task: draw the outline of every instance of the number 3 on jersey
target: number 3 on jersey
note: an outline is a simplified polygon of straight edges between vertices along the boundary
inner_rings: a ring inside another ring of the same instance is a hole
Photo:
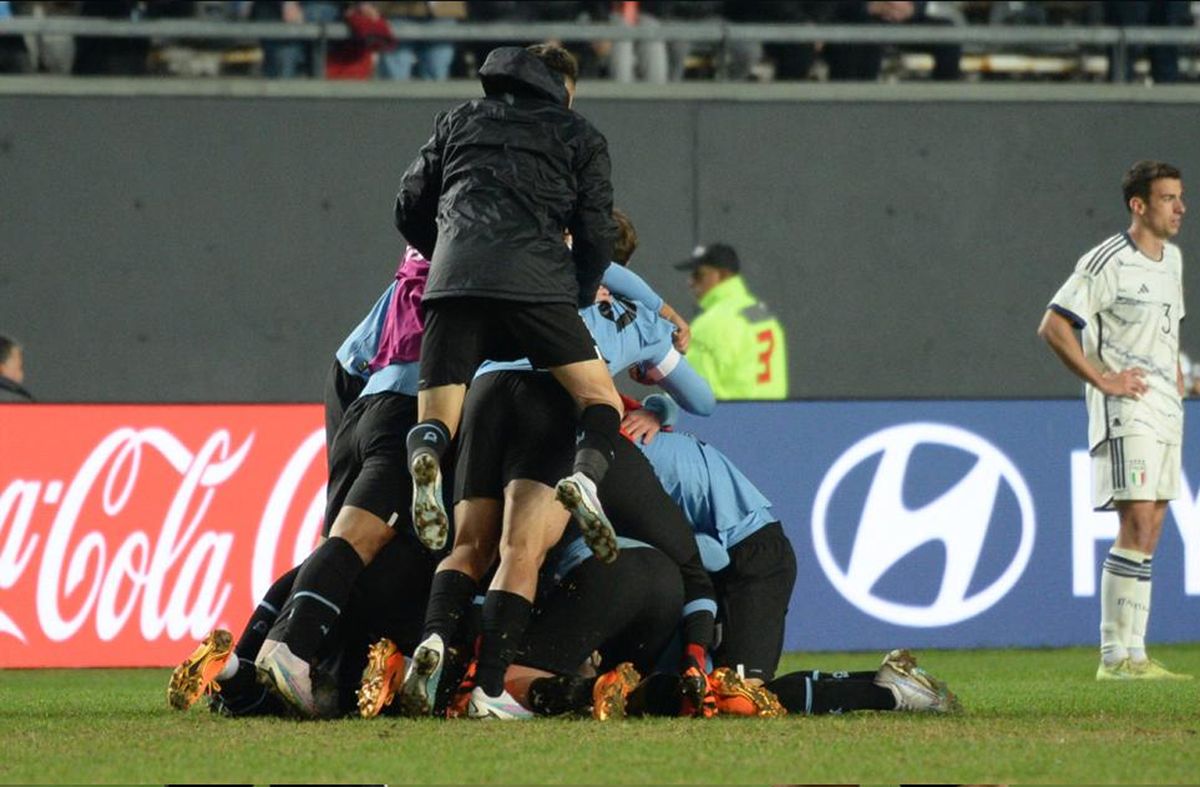
[[[760,350],[758,357],[760,366],[756,379],[757,383],[769,383],[771,379],[771,361],[775,348],[775,339],[773,331],[768,328],[757,333],[756,341]]]

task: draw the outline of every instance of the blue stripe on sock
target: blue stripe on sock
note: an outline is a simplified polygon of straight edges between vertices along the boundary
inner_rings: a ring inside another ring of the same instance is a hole
[[[813,692],[812,685],[812,679],[806,676],[805,679],[806,692],[805,707],[805,715],[811,715],[813,702],[812,696]]]
[[[696,599],[684,605],[682,617],[685,617],[696,612],[707,611],[711,613],[715,616],[717,611],[717,605],[715,601],[711,599]]]

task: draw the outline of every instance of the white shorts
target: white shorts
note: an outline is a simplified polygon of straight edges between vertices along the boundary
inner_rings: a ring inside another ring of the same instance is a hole
[[[1114,510],[1116,501],[1161,501],[1175,499],[1178,495],[1181,470],[1181,446],[1177,444],[1166,444],[1149,435],[1130,435],[1108,439],[1091,451],[1093,502],[1094,510]]]

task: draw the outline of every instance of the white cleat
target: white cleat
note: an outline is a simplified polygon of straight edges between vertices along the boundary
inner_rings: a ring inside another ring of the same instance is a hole
[[[442,477],[437,457],[428,451],[422,451],[413,458],[410,470],[413,481],[413,494],[411,508],[413,527],[420,542],[427,548],[433,551],[441,550],[446,544],[449,528],[449,522],[442,496]]]
[[[445,647],[441,636],[435,633],[431,635],[418,645],[408,665],[400,691],[399,701],[401,714],[407,716],[427,716],[432,713],[445,659]]]
[[[616,560],[619,549],[615,532],[604,512],[599,499],[595,483],[581,472],[577,471],[558,482],[556,486],[556,498],[572,515],[580,527],[584,541],[599,560],[606,563],[611,563]]]
[[[512,720],[532,718],[534,714],[519,703],[504,689],[498,697],[488,696],[481,687],[476,686],[470,695],[468,707],[468,718],[487,719]]]
[[[307,662],[292,653],[287,645],[279,641],[266,640],[260,650],[255,662],[258,681],[274,691],[286,703],[303,716],[310,718],[316,718],[320,713],[311,683],[310,666]]]
[[[896,698],[897,710],[944,713],[961,710],[961,705],[956,697],[945,684],[917,666],[916,659],[910,651],[903,649],[889,651],[876,674],[875,685],[890,689]]]

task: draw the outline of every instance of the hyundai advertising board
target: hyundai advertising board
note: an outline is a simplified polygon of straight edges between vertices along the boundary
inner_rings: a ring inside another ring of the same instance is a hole
[[[1066,646],[1098,643],[1100,563],[1116,532],[1116,514],[1092,512],[1083,401],[905,401],[901,402],[815,402],[722,404],[712,419],[687,418],[679,425],[723,450],[771,500],[796,550],[799,574],[788,617],[786,647],[795,650],[880,649],[894,647]],[[1149,641],[1170,642],[1200,640],[1200,514],[1195,486],[1200,477],[1200,437],[1194,403],[1188,403],[1181,495],[1170,506],[1156,557]]]

